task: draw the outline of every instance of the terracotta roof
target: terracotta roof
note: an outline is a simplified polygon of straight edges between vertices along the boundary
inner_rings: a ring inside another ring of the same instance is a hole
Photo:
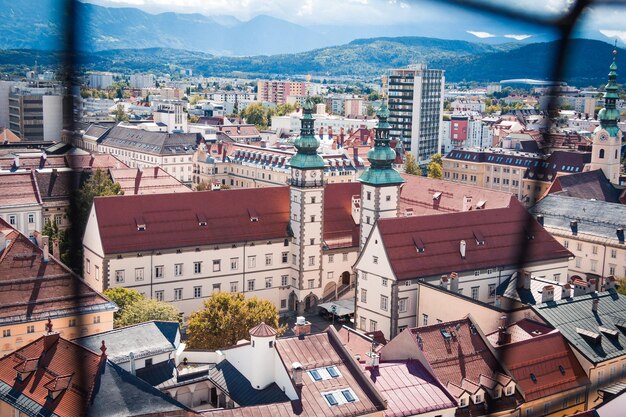
[[[530,339],[544,335],[553,331],[553,328],[547,325],[528,319],[522,319],[522,320],[507,326],[506,329],[511,336],[510,344]],[[492,346],[497,347],[497,344],[499,331],[497,330],[486,336]]]
[[[65,156],[68,166],[75,169],[94,169],[99,168],[103,169],[110,168],[127,168],[127,165],[122,162],[112,155],[108,154],[97,154],[69,154]]]
[[[105,311],[113,311],[117,309],[113,303],[95,291],[65,266],[50,256],[49,261],[44,263],[41,249],[25,236],[10,228],[8,224],[0,218],[0,228],[10,242],[0,254],[0,324],[43,320],[49,318]]]
[[[161,168],[157,166],[155,167],[147,167],[142,170],[135,168],[129,168],[109,169],[109,173],[113,181],[119,183],[125,195],[150,194],[178,193],[183,192],[191,192],[192,190],[184,185],[179,181]]]
[[[400,204],[401,213],[412,207],[414,215],[421,215],[438,214],[463,211],[464,197],[471,197],[470,208],[475,210],[479,204],[485,209],[509,207],[514,196],[510,193],[491,190],[479,187],[403,173],[402,178],[406,181],[401,189]]]
[[[485,268],[546,260],[567,258],[571,253],[563,247],[529,215],[519,202],[511,200],[511,207],[474,211],[433,216],[422,216],[399,218],[380,219],[377,224],[388,256],[396,278],[402,280]],[[463,239],[466,243],[466,255],[463,259],[460,253],[460,243]],[[425,246],[423,251],[416,251],[416,238]]]
[[[549,333],[522,341],[508,344],[497,347],[496,354],[512,375],[521,389],[526,401],[531,401],[587,385],[589,381],[571,349],[557,329]],[[535,375],[535,382],[530,376]]]
[[[0,157],[0,170],[14,170],[18,169],[23,170],[47,168],[62,168],[66,167],[65,158],[63,155],[49,155],[46,157],[42,157],[42,153],[32,153],[24,155],[19,153],[19,167],[15,167],[14,163],[15,161],[15,156],[6,156]]]
[[[21,171],[12,173],[0,172],[0,184],[2,184],[2,206],[5,208],[12,206],[40,205],[41,203],[33,170],[25,172]]]
[[[67,417],[112,415],[119,416],[136,416],[159,412],[189,412],[189,409],[118,366],[106,360],[106,355],[94,352],[62,338],[56,332],[46,335],[0,359],[0,400],[21,411],[25,415],[30,417],[47,416]],[[33,371],[20,381],[16,379],[16,369]],[[36,359],[36,367],[23,368],[23,362],[33,363]],[[59,393],[54,399],[49,399],[49,390]]]
[[[620,195],[623,190],[616,188],[606,177],[601,169],[568,175],[558,176],[546,192],[546,195],[555,193],[562,196],[573,197],[589,200],[593,199],[599,201],[603,201],[613,203],[620,203]],[[626,201],[621,203],[626,204]]]
[[[41,197],[43,201],[52,200],[60,200],[69,199],[72,192],[72,187],[75,183],[73,182],[76,177],[72,171],[68,169],[51,169],[53,170],[37,171],[35,173],[35,177]]]
[[[273,337],[277,335],[277,330],[263,322],[249,330],[249,332],[250,336],[259,337]]]
[[[21,138],[14,133],[8,128],[0,128],[0,143],[4,142],[13,143],[21,142],[22,140]]]
[[[98,219],[103,248],[106,254],[164,249],[287,238],[289,221],[289,187],[270,187],[262,189],[225,190],[176,194],[176,198],[168,198],[163,195],[150,195],[99,197],[93,200]],[[325,205],[324,209],[325,225],[324,239],[330,241],[334,239],[350,247],[358,244],[358,229],[351,217],[351,196],[361,187],[356,183],[328,184],[325,188]],[[250,209],[254,210],[258,221],[251,221]],[[145,230],[138,231],[138,222],[145,224]]]

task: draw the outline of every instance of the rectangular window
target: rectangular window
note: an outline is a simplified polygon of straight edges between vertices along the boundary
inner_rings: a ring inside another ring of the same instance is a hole
[[[271,277],[267,277],[266,279],[265,277],[265,288],[271,288],[272,286],[272,279]]]
[[[372,332],[377,330],[377,322],[373,320],[370,320],[370,331]]]
[[[123,270],[116,270],[115,275],[117,284],[118,283],[123,283],[125,279],[125,271]]]
[[[221,290],[221,285],[220,283],[216,283],[212,285],[212,293],[220,292]]]
[[[577,251],[582,251],[582,243],[578,242],[577,243]]]
[[[164,266],[155,266],[155,278],[162,278],[164,273]]]
[[[309,279],[308,282],[308,288],[310,289],[315,287],[315,280],[313,279]]]
[[[76,327],[76,319],[70,319],[69,322],[68,327]]]
[[[292,264],[295,265],[297,264],[297,256],[296,254],[292,254]]]
[[[181,263],[177,264],[175,264],[175,276],[181,276],[182,274],[183,268],[183,264]]]
[[[569,246],[569,242],[568,240],[564,240],[563,242],[563,246],[566,248],[570,247]]]
[[[598,246],[594,245],[592,247],[592,253],[594,254],[598,254]]]
[[[288,262],[288,252],[282,252],[281,257],[281,262],[284,264]]]
[[[230,260],[231,270],[237,270],[238,268],[238,258],[231,258]]]
[[[330,406],[333,406],[338,405],[338,401],[337,401],[332,393],[328,393],[330,394],[324,394],[324,396]]]
[[[158,301],[163,301],[164,299],[164,291],[162,290],[157,290],[159,291],[155,291],[155,299]]]
[[[217,272],[221,271],[221,260],[213,260],[213,272]]]
[[[403,313],[407,311],[408,299],[409,298],[398,299],[398,311],[401,313]]]
[[[349,254],[345,253],[343,255],[343,259],[344,263],[346,261],[348,261],[348,255]]]
[[[3,332],[3,337],[10,337],[11,335],[11,329],[4,329]]]
[[[267,266],[271,266],[272,264],[272,254],[266,254],[265,257],[265,265]]]
[[[144,268],[135,268],[135,280],[138,281],[143,281],[144,279]]]
[[[382,278],[382,285],[383,287],[387,287],[388,285],[388,279],[386,278]]]
[[[383,295],[381,295],[380,302],[380,306],[381,310],[386,311],[387,311],[388,307],[388,297]]]
[[[86,269],[87,273],[88,273],[92,272],[90,270],[90,259],[86,259]]]
[[[365,280],[363,281],[367,280],[367,272],[361,272],[361,276],[362,280]]]
[[[496,284],[494,283],[492,283],[488,285],[488,290],[490,298],[491,297],[495,296],[496,286]]]
[[[255,280],[251,279],[252,280],[248,280],[247,285],[247,290],[250,291],[254,291],[255,287]]]
[[[422,317],[422,324],[423,326],[427,326],[428,324],[428,316],[427,314],[423,314]]]
[[[230,285],[230,292],[233,293],[238,292],[238,282],[231,282]]]
[[[182,300],[183,289],[181,288],[175,288],[174,291],[174,300]]]
[[[101,321],[101,320],[100,316],[97,316],[93,317],[93,323],[96,324],[100,323]]]
[[[378,256],[373,256],[373,262],[374,264],[378,264]]]
[[[282,275],[281,278],[281,286],[287,286],[288,284],[288,275]]]
[[[580,257],[575,257],[575,265],[577,268],[581,268],[582,258]]]
[[[95,278],[98,282],[100,278],[100,269],[98,265],[96,265],[95,268]]]
[[[200,262],[194,262],[194,273],[196,274],[200,274],[202,271],[202,263]]]
[[[256,256],[252,255],[254,256],[248,256],[248,267],[251,268],[255,268],[256,266]]]
[[[9,224],[13,226],[16,226],[17,222],[17,218],[16,215],[11,215],[7,218],[9,218]]]
[[[195,286],[194,289],[194,298],[201,298],[202,296],[202,287],[200,286]]]
[[[329,263],[333,263],[334,261],[334,255],[330,254],[332,255],[328,255],[328,261]]]
[[[361,301],[362,303],[366,303],[367,301],[367,290],[365,289],[361,289]]]
[[[61,225],[62,223],[62,215],[57,214],[56,216],[55,214],[55,222],[57,225]]]
[[[27,328],[27,333],[34,333],[35,331],[35,326],[33,325],[28,325]]]
[[[590,263],[590,269],[592,272],[596,272],[597,268],[597,260],[591,260]]]
[[[33,213],[29,213],[28,216],[28,223],[31,224],[35,223],[35,215]]]
[[[471,295],[473,299],[477,300],[479,297],[479,288],[481,287],[476,286],[471,288]]]
[[[366,331],[366,318],[361,316],[360,319],[360,329]]]
[[[281,309],[286,309],[287,307],[287,300],[285,299],[281,299],[280,303]]]
[[[617,251],[615,249],[611,249],[611,253],[610,254],[611,258],[615,259],[616,257],[617,259]]]
[[[314,266],[315,264],[315,256],[309,256],[309,263],[308,261],[309,266]]]
[[[476,270],[475,272],[474,270],[474,276],[479,276],[480,274],[480,270]]]
[[[355,398],[350,391],[351,390],[342,390],[341,392],[347,402],[354,402],[355,400]]]

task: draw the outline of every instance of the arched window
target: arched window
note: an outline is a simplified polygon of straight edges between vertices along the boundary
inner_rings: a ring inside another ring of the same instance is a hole
[[[599,153],[599,157],[600,159],[604,159],[605,154],[605,150],[604,149],[600,149]]]

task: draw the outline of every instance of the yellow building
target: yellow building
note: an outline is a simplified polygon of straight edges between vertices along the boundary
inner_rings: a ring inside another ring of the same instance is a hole
[[[48,253],[49,243],[47,236],[39,238],[41,247],[34,243],[27,237],[0,219],[0,356],[20,348],[46,334],[46,325],[49,321],[55,330],[68,339],[113,329],[113,313],[118,309],[115,304],[90,287],[68,268]]]

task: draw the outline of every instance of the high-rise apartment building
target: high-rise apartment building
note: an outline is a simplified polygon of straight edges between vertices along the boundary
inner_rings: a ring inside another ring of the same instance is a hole
[[[266,101],[278,104],[287,104],[287,97],[301,97],[306,95],[307,91],[307,83],[303,82],[282,81],[268,80],[259,80],[257,85],[258,89],[257,94],[259,101]]]
[[[389,88],[389,109],[390,113],[389,122],[392,128],[390,134],[391,138],[403,140],[405,149],[414,155],[419,164],[424,166],[429,162],[432,155],[439,152],[441,148],[440,139],[440,131],[442,124],[443,102],[445,78],[444,70],[430,69],[424,64],[416,64],[404,69],[394,69],[390,71]]]

